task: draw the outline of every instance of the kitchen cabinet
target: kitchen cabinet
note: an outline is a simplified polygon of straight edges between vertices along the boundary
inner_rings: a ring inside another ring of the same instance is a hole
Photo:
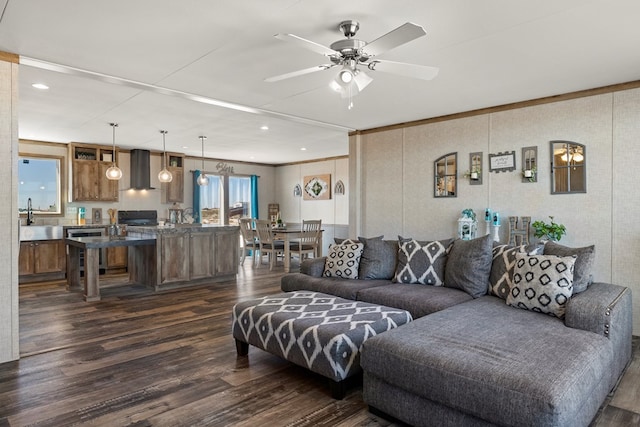
[[[184,155],[175,153],[167,153],[167,169],[172,173],[172,181],[168,183],[162,183],[162,203],[182,203],[184,200]]]
[[[110,247],[106,248],[106,274],[121,273],[126,271],[128,263],[128,247],[124,246],[119,246],[117,247]]]
[[[69,187],[70,201],[107,201],[109,202],[118,201],[118,180],[109,180],[106,176],[106,171],[113,163],[114,156],[117,163],[118,151],[106,146],[79,144],[70,144],[69,149],[70,166],[71,170]]]
[[[225,276],[229,275],[236,274],[239,261],[239,253],[238,230],[229,230],[227,231],[221,231],[215,234],[215,243],[214,247],[219,249],[215,253],[215,275]]]
[[[162,284],[185,281],[189,280],[189,247],[189,233],[178,233],[164,234],[160,236],[161,275],[160,280]]]
[[[190,241],[190,257],[189,261],[190,271],[190,279],[212,278],[215,274],[215,267],[214,263],[215,253],[215,235],[211,233],[190,233],[189,237]]]
[[[19,264],[19,283],[25,283],[62,279],[65,277],[66,269],[66,254],[64,240],[39,240],[37,241],[24,241],[20,243]]]

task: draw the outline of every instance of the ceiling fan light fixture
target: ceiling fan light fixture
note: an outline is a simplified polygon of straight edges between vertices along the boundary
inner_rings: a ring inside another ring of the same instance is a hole
[[[338,73],[338,78],[340,83],[345,84],[345,85],[350,83],[354,79],[354,75],[353,71],[348,67],[350,66],[345,65],[343,69]]]
[[[360,92],[366,88],[373,80],[369,75],[361,70],[357,70],[354,77],[354,83],[357,87],[358,88],[358,92]]]

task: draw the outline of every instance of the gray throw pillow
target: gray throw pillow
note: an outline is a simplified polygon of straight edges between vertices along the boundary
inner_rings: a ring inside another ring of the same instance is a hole
[[[384,279],[388,280],[393,278],[396,269],[396,265],[398,249],[398,243],[395,241],[384,241],[382,236],[372,238],[358,237],[358,241],[364,244],[364,248],[360,262],[359,275],[359,279]]]
[[[516,263],[515,256],[516,253],[526,253],[530,255],[537,255],[542,254],[543,244],[512,246],[495,242],[494,241],[492,253],[492,264],[489,283],[489,295],[497,296],[502,299],[506,299],[512,286],[512,282],[514,267]]]
[[[543,254],[548,255],[554,255],[562,257],[571,256],[578,256],[574,265],[573,280],[573,295],[585,291],[591,283],[591,273],[595,259],[595,246],[593,245],[587,247],[575,248],[568,247],[552,241],[548,241],[545,245]]]
[[[474,298],[477,298],[487,293],[490,274],[492,263],[492,245],[493,239],[491,234],[471,240],[466,240],[456,239],[453,244],[449,253],[446,265],[444,286],[463,290]]]
[[[440,241],[436,241],[424,244],[412,239],[403,241],[400,245],[398,252],[398,266],[395,275],[395,281],[399,283],[416,283],[437,286],[442,286],[444,281],[444,274],[448,250],[448,246],[443,245]]]

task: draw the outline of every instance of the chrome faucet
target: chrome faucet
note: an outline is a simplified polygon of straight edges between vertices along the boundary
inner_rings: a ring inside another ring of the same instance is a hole
[[[27,212],[26,225],[28,226],[34,223],[32,206],[32,202],[31,198],[28,198],[27,205]]]

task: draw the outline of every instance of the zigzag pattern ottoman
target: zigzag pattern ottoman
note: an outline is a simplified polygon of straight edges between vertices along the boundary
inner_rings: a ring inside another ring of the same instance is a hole
[[[236,304],[233,309],[232,330],[239,356],[247,356],[250,344],[311,370],[330,379],[332,394],[335,399],[343,399],[346,390],[344,380],[361,371],[359,362],[361,346],[367,339],[412,321],[409,311],[357,301],[349,300],[325,294],[312,292],[289,292],[246,301]]]

